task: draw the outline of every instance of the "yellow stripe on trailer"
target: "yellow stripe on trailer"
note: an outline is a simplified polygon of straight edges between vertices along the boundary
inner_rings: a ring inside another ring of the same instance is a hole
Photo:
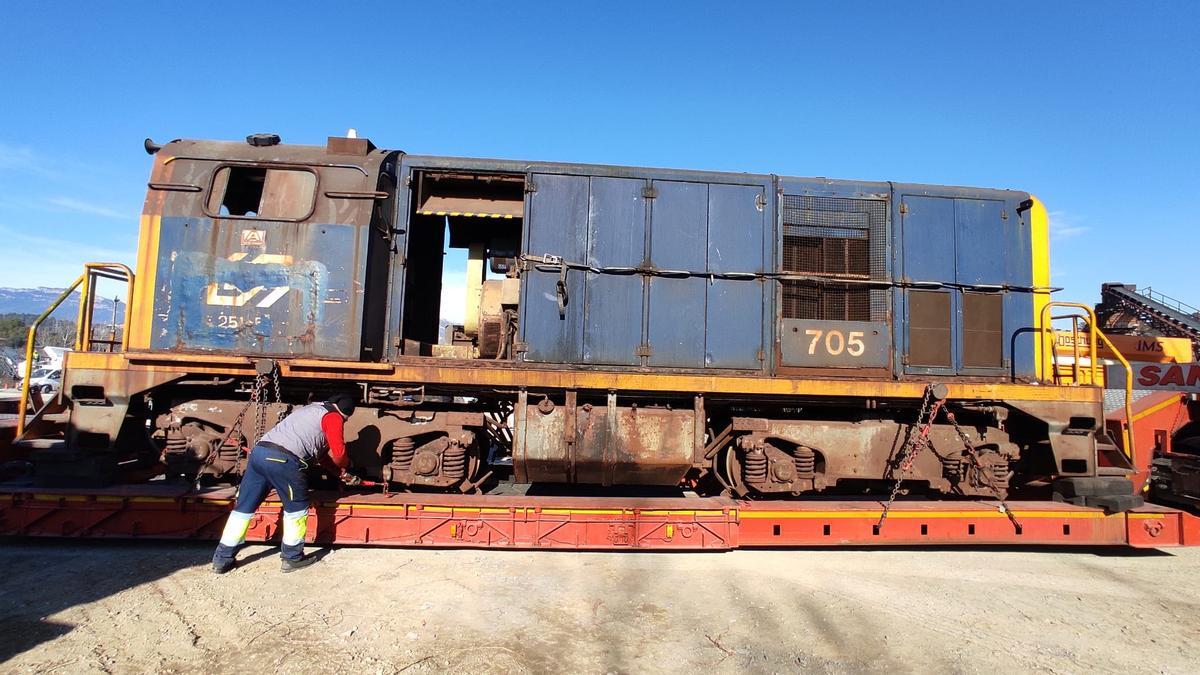
[[[877,519],[882,515],[882,510],[877,511],[740,511],[739,516],[743,519]],[[977,511],[891,511],[888,515],[888,519],[915,519],[1006,518],[1006,515],[998,510],[981,510]],[[1019,518],[1082,518],[1091,519],[1108,517],[1101,511],[1013,511],[1013,515]]]

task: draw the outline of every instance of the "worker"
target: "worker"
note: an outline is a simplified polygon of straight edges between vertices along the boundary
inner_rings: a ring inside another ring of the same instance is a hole
[[[281,571],[287,573],[306,567],[316,561],[316,556],[303,554],[309,505],[306,471],[310,465],[318,463],[345,482],[353,485],[355,477],[345,471],[349,464],[344,441],[344,423],[354,411],[356,398],[342,393],[327,400],[299,407],[261,437],[250,453],[245,473],[240,484],[234,508],[228,519],[213,557],[213,572],[223,574],[234,568],[236,551],[244,542],[252,516],[264,500],[270,488],[274,488],[283,504],[283,526],[281,550]]]

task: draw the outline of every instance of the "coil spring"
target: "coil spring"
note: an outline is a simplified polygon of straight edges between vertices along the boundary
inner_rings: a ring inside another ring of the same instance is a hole
[[[391,465],[394,470],[406,472],[410,470],[415,452],[415,443],[414,439],[406,437],[397,439],[393,442],[392,451]]]
[[[442,463],[443,474],[451,478],[461,479],[465,476],[466,466],[466,448],[456,443],[451,445],[443,452]]]
[[[228,439],[226,443],[217,447],[217,455],[219,459],[226,461],[235,461],[239,459],[241,455],[241,447],[240,436],[236,436]]]
[[[181,435],[168,435],[165,442],[165,454],[183,454],[187,452],[187,438]]]
[[[799,446],[794,450],[794,464],[798,478],[809,478],[815,475],[816,453],[810,448]]]
[[[766,482],[768,461],[765,453],[761,451],[750,451],[745,456],[743,468],[743,472],[746,482],[760,484]]]
[[[963,469],[963,460],[959,457],[942,458],[943,474],[946,479],[952,482],[956,482],[961,481]]]
[[[1008,467],[1006,462],[998,462],[990,465],[988,468],[991,472],[993,485],[998,489],[1007,489],[1008,485]]]

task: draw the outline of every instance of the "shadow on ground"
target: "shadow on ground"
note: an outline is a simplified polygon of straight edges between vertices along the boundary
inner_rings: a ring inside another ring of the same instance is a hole
[[[4,588],[0,592],[0,663],[39,645],[68,633],[76,627],[47,618],[70,608],[94,602],[135,587],[164,578],[181,569],[209,564],[212,553],[212,543],[170,541],[148,542],[1,538],[0,543],[0,567],[5,570]]]

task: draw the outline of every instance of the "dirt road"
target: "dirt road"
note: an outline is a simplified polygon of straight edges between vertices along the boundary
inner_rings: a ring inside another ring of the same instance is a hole
[[[275,550],[255,545],[242,554],[247,563],[222,578],[209,573],[207,545],[158,543],[26,542],[0,542],[0,658],[5,672],[329,672],[408,673],[477,670],[505,672],[876,672],[978,672],[1015,671],[1195,672],[1200,651],[1200,549],[1153,552],[1086,550],[857,550],[741,551],[719,554],[500,552],[338,548],[309,570],[281,576]]]

